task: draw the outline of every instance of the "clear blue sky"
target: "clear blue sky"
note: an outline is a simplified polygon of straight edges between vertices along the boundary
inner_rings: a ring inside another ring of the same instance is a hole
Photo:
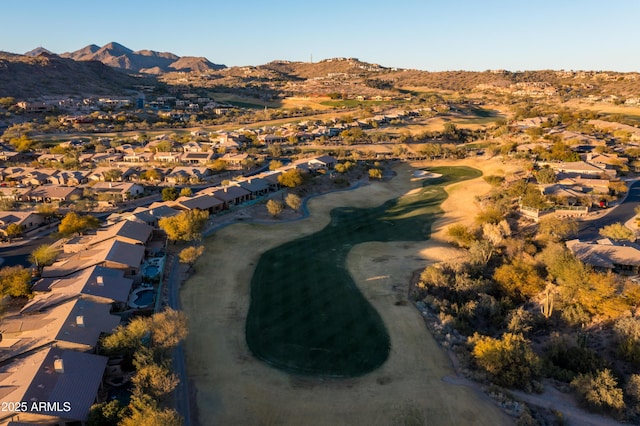
[[[21,54],[39,46],[60,53],[77,50],[89,44],[103,45],[114,40],[134,50],[148,49],[171,52],[181,56],[206,56],[210,61],[229,65],[259,65],[277,59],[305,61],[337,57],[356,57],[365,61],[392,67],[423,69],[428,71],[505,69],[514,71],[543,69],[640,71],[640,0],[554,0],[439,0],[227,0],[187,0],[179,1],[108,0],[103,2],[92,0],[16,0],[2,2],[2,24],[0,28],[0,50]]]

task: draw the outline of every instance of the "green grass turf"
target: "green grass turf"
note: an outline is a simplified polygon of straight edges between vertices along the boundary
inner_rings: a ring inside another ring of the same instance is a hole
[[[378,207],[366,209],[345,207],[332,210],[330,224],[319,232],[290,242],[265,252],[260,258],[251,282],[251,302],[246,325],[246,336],[249,347],[258,358],[282,370],[309,375],[351,377],[368,373],[383,364],[388,357],[390,346],[389,335],[378,313],[361,294],[346,268],[347,253],[355,244],[371,241],[417,241],[429,238],[432,223],[441,213],[440,204],[447,196],[443,187],[452,183],[481,176],[480,171],[466,167],[436,167],[428,170],[444,175],[436,179],[426,179],[420,193],[389,201]]]

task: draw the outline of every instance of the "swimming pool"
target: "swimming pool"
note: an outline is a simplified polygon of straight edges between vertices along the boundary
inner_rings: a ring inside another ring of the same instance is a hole
[[[129,301],[129,307],[134,308],[144,308],[148,307],[153,304],[155,297],[155,292],[153,289],[145,288],[141,288],[134,291],[131,295]]]

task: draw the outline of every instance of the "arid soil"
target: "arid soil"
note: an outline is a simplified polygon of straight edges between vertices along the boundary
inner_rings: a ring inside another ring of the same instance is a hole
[[[186,343],[187,371],[196,389],[199,421],[203,425],[267,424],[290,425],[377,425],[410,424],[446,425],[463,424],[492,425],[514,423],[489,398],[467,387],[443,382],[442,377],[455,374],[449,359],[430,334],[417,310],[407,300],[407,291],[412,272],[432,262],[459,256],[459,252],[445,241],[444,230],[449,223],[471,220],[477,211],[475,196],[487,192],[490,187],[481,178],[456,184],[447,189],[451,196],[442,204],[445,215],[434,224],[432,238],[423,242],[366,243],[354,247],[348,258],[348,268],[365,296],[381,315],[389,331],[392,346],[389,360],[379,369],[362,377],[347,379],[326,379],[291,376],[254,359],[245,342],[244,325],[249,303],[249,286],[254,267],[262,252],[290,240],[322,229],[329,221],[329,211],[336,206],[372,207],[416,189],[422,182],[410,179],[413,169],[406,164],[396,167],[398,175],[389,182],[374,183],[349,191],[330,193],[309,201],[310,217],[299,221],[268,224],[235,224],[221,229],[207,239],[205,255],[195,265],[196,273],[185,283],[181,292],[182,304],[190,322],[190,334]],[[482,168],[485,174],[496,174],[496,169],[509,169],[498,161],[463,161],[446,163],[439,161],[436,165],[465,165]]]

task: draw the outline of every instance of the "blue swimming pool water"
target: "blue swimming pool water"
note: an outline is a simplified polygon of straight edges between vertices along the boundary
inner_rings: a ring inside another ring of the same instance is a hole
[[[156,277],[159,273],[159,267],[154,265],[146,265],[144,269],[144,276],[149,277]]]
[[[154,300],[154,290],[144,290],[137,293],[134,302],[137,306],[147,306],[152,304]]]

